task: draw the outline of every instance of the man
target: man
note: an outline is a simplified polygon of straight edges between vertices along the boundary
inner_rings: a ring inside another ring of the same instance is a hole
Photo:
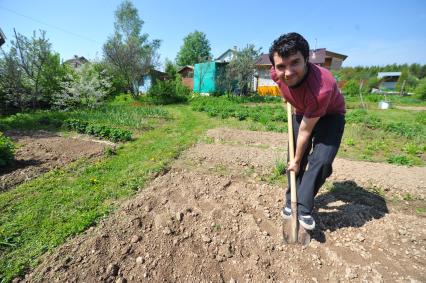
[[[289,171],[295,171],[298,196],[298,216],[300,225],[309,231],[315,228],[315,221],[312,215],[314,204],[314,198],[320,188],[332,172],[332,163],[339,148],[345,125],[345,101],[338,89],[336,82],[330,71],[326,69],[308,62],[309,56],[309,44],[299,33],[289,33],[281,36],[274,41],[269,51],[269,58],[273,65],[270,71],[271,78],[277,83],[284,100],[288,101],[295,109],[293,116],[293,127],[296,148],[294,161],[288,163],[287,174],[289,186],[286,193],[286,204],[281,213],[285,220],[291,217],[290,176]]]

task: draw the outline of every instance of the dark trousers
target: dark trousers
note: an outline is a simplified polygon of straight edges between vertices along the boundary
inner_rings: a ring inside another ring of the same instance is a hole
[[[301,215],[312,214],[314,203],[314,198],[325,181],[332,173],[332,164],[340,145],[345,125],[345,119],[344,115],[338,114],[330,114],[324,116],[319,119],[313,130],[306,150],[300,164],[300,169],[296,178],[296,182],[298,205],[298,211]],[[296,147],[299,129],[303,116],[301,115],[293,115],[293,121],[294,143]],[[286,203],[287,207],[291,207],[290,178],[290,174],[287,170],[288,189],[286,193]]]

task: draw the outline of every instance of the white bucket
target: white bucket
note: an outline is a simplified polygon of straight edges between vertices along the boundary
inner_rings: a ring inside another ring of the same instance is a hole
[[[385,101],[380,101],[378,105],[379,109],[389,109],[390,107],[390,103]]]

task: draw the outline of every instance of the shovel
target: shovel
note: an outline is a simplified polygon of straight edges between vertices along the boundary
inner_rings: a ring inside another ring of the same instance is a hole
[[[308,245],[310,241],[310,233],[302,227],[299,227],[298,214],[297,196],[296,181],[296,176],[294,171],[290,171],[291,202],[291,218],[284,220],[283,227],[283,235],[284,243],[289,244],[295,244]],[[290,162],[294,160],[294,140],[293,129],[292,108],[291,104],[287,102],[288,131],[289,153],[289,160]]]

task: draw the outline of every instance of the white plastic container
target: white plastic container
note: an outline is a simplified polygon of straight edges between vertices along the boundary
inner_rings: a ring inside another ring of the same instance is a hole
[[[390,107],[390,103],[385,101],[380,101],[378,105],[379,109],[389,109]]]

